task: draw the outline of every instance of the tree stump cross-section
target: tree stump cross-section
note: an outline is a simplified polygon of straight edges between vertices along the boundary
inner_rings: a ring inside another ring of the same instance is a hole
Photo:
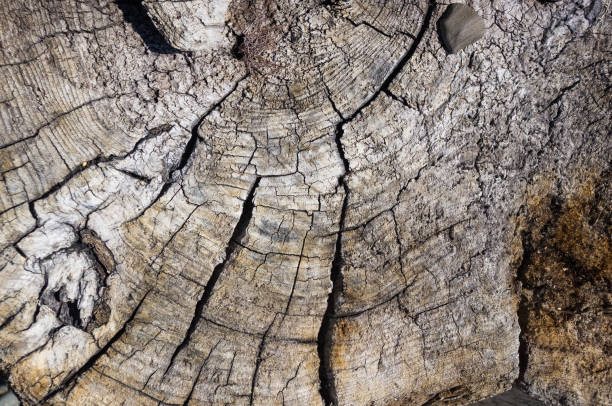
[[[451,2],[422,0],[254,0],[212,1],[0,0],[0,64],[0,370],[25,405],[463,405],[500,393],[518,383],[535,397],[558,404],[612,404],[609,333],[610,229],[610,47],[610,0],[535,1],[465,1],[485,25],[482,38],[449,55],[440,42],[436,24]],[[578,352],[570,366],[561,355],[570,348]],[[581,306],[558,301],[569,291]],[[565,377],[554,368],[571,368]]]

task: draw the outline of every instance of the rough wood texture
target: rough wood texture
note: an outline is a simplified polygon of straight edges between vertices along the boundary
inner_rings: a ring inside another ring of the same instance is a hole
[[[228,38],[224,34],[225,28],[225,17],[230,1],[226,0],[201,0],[179,1],[157,0],[144,0],[143,4],[156,26],[164,35],[172,46],[178,49],[186,51],[193,51],[218,48],[228,44]]]
[[[612,198],[610,187],[612,176],[608,169],[600,178],[587,177],[582,185],[572,193],[560,196],[548,189],[548,179],[536,186],[529,199],[530,217],[523,232],[524,257],[518,272],[523,286],[522,299],[519,314],[525,341],[523,353],[524,359],[521,380],[537,394],[558,404],[609,404],[612,397],[612,320],[610,308],[612,273],[612,248],[610,244]]]
[[[551,403],[611,404],[610,338],[610,210],[589,208],[609,207],[609,193],[584,192],[610,185],[610,1],[578,0],[553,3],[511,0],[466,2],[485,20],[485,37],[456,54],[448,56],[438,41],[436,24],[448,3],[423,0],[356,1],[153,1],[1,0],[0,39],[0,367],[25,404],[76,405],[407,405],[466,404],[508,390],[519,377],[526,390]],[[543,293],[528,294],[552,266],[566,266],[557,251],[569,251],[579,270],[589,270],[588,286],[574,285],[571,272],[550,274],[560,280]],[[562,303],[567,318],[556,318],[551,333],[561,338],[550,347],[538,327],[552,312],[542,304],[570,291],[587,310]],[[558,211],[546,212],[537,196],[564,198]],[[543,240],[556,237],[543,260],[533,254]],[[214,42],[207,35],[209,22],[215,25]],[[572,374],[558,372],[559,365],[572,366]],[[227,7],[221,28],[216,12]],[[570,347],[573,359],[562,356]]]

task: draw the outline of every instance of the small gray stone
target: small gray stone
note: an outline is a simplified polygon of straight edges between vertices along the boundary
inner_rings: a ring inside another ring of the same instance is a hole
[[[464,4],[455,3],[448,6],[444,13],[438,21],[438,29],[439,37],[444,47],[448,53],[456,53],[480,39],[484,35],[485,28],[483,19],[470,7]]]
[[[475,404],[475,406],[514,406],[518,405],[525,406],[543,406],[544,404],[537,400],[533,398],[516,388],[514,388],[509,391],[498,395],[494,397],[481,401]]]
[[[20,404],[19,400],[18,399],[12,391],[2,396],[0,396],[0,406],[19,406]]]

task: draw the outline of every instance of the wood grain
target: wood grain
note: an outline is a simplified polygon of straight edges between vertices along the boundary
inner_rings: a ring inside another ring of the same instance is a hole
[[[533,223],[532,194],[574,196],[590,179],[603,179],[610,166],[610,0],[467,2],[484,21],[484,37],[456,54],[446,55],[435,27],[448,2],[420,0],[208,2],[29,0],[20,2],[0,1],[0,298],[0,367],[25,405],[403,405],[466,404],[509,390],[520,376],[527,390],[551,402],[562,402],[541,382],[551,382],[568,403],[581,404],[566,379],[581,379],[587,368],[569,377],[527,365],[521,351],[530,336],[522,334],[518,311],[523,300],[519,268],[524,259],[524,230]],[[239,52],[241,40],[260,35],[257,57]],[[610,369],[601,371],[598,385],[610,387]],[[610,239],[609,229],[583,237]],[[610,405],[610,392],[600,391],[598,402]],[[595,339],[592,344],[609,356],[609,348]],[[594,205],[610,203],[597,194]]]

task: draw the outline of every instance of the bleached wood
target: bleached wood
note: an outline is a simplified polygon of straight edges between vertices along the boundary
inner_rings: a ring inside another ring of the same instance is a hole
[[[258,31],[247,2],[162,1],[122,2],[59,0],[30,0],[21,2],[0,1],[0,173],[0,366],[25,404],[114,405],[204,404],[271,405],[378,405],[465,404],[508,390],[518,377],[534,395],[551,399],[550,388],[570,395],[583,392],[582,371],[569,381],[534,366],[551,354],[539,348],[519,357],[521,326],[517,311],[528,299],[520,289],[525,230],[530,230],[534,195],[574,196],[589,182],[602,182],[610,165],[610,97],[609,92],[610,2],[581,0],[545,4],[534,1],[467,1],[486,22],[484,38],[451,56],[439,44],[436,23],[448,4],[422,0],[261,2],[271,26]],[[253,65],[233,47],[240,35],[266,35],[275,30]],[[603,366],[598,402],[609,403],[610,371]],[[585,398],[567,396],[576,405]]]

